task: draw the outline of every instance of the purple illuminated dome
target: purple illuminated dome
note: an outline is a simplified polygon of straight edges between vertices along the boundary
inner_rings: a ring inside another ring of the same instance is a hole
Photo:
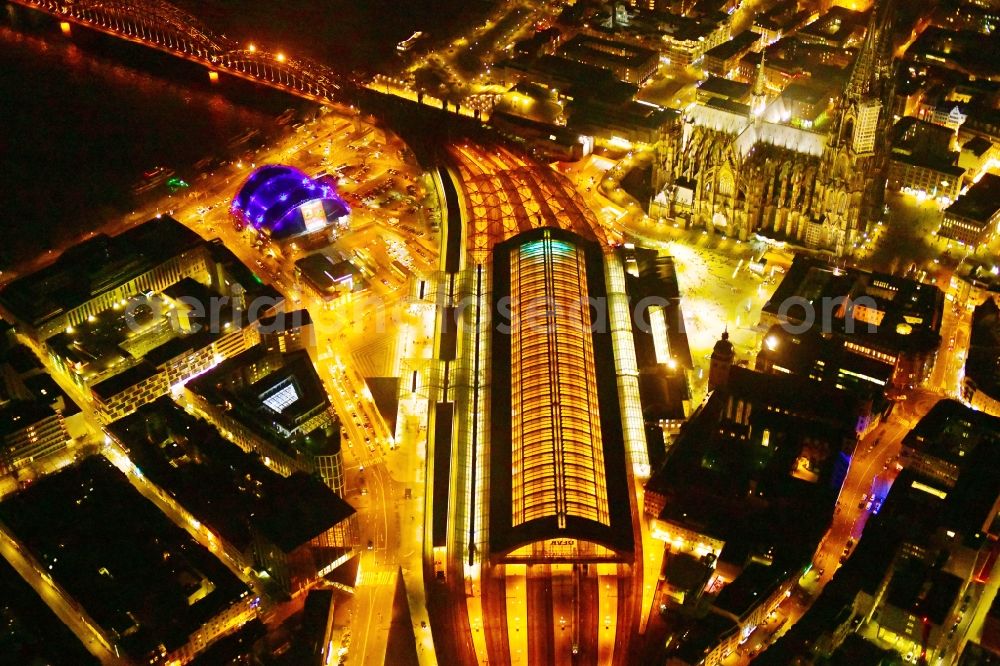
[[[311,178],[298,169],[283,165],[264,165],[253,171],[241,187],[232,202],[230,211],[246,224],[276,240],[280,240],[320,231],[346,217],[350,209],[331,184]]]

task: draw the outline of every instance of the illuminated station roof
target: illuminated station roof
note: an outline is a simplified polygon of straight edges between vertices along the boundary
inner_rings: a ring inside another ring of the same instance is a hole
[[[592,324],[588,298],[606,298],[602,250],[598,243],[561,229],[543,228],[525,232],[495,246],[493,256],[494,312],[500,312],[492,333],[491,439],[490,452],[490,552],[493,560],[571,560],[620,561],[630,559],[634,549],[624,441],[610,332]],[[501,300],[509,298],[509,318]]]
[[[561,174],[503,146],[479,146],[471,144],[450,145],[450,154],[463,186],[465,213],[471,223],[464,234],[469,255],[475,263],[486,263],[493,245],[531,229],[553,227],[571,230],[587,238],[596,239],[606,245],[611,243],[604,228],[576,191],[572,182]]]
[[[277,241],[323,230],[331,223],[349,214],[349,207],[331,184],[311,178],[298,169],[282,165],[264,165],[255,170],[243,184],[231,204],[231,212],[247,225],[265,233]]]

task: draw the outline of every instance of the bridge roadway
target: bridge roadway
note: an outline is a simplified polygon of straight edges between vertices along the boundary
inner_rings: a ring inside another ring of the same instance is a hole
[[[195,17],[163,0],[10,0],[14,4],[49,15],[64,23],[64,31],[74,24],[120,39],[145,46],[205,66],[213,78],[221,73],[268,86],[345,112],[358,100],[357,82],[349,80],[326,65],[310,60],[290,57],[284,53],[269,51],[254,44],[242,46],[223,36],[215,34]],[[400,82],[389,83],[377,77],[361,85],[369,91],[443,109],[467,117],[478,117],[474,109],[459,105],[450,105],[439,99],[407,88]]]
[[[344,80],[331,69],[319,63],[291,58],[280,52],[273,53],[250,44],[244,48],[204,27],[196,18],[162,0],[80,0],[73,2],[62,0],[11,0],[15,4],[50,15],[63,22],[78,25],[203,65],[213,72],[224,72],[234,76],[271,86],[324,104],[347,106],[337,99],[344,87]]]

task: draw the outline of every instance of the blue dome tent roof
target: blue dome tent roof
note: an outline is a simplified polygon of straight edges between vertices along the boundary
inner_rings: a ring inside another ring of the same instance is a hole
[[[303,171],[284,165],[266,165],[258,168],[248,177],[233,200],[230,211],[254,229],[265,231],[273,238],[279,239],[297,235],[308,230],[301,208],[308,204],[321,204],[327,220],[334,220],[347,214],[350,208],[331,185],[309,177]]]

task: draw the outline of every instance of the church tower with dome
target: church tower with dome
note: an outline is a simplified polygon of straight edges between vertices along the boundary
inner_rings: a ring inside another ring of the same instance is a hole
[[[892,41],[893,0],[876,0],[866,32],[842,91],[824,122],[815,126],[794,117],[792,106],[781,96],[767,100],[763,60],[754,78],[751,105],[711,100],[686,108],[667,130],[654,159],[653,182],[656,192],[651,209],[652,216],[682,221],[692,228],[701,228],[746,240],[757,234],[835,253],[839,256],[851,255],[882,212],[888,155],[886,135],[892,121],[893,78]]]
[[[708,383],[708,387],[710,391],[725,385],[728,381],[730,370],[735,360],[735,351],[734,346],[729,340],[728,330],[724,330],[721,339],[717,341],[710,359],[710,363]]]

